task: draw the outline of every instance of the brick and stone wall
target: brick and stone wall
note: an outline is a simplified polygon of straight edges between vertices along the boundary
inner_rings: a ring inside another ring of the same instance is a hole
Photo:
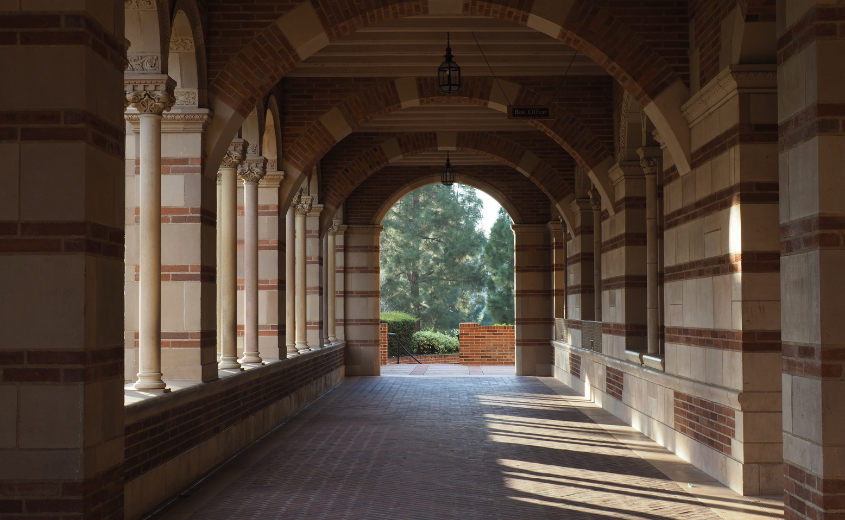
[[[731,439],[735,437],[735,420],[736,414],[734,410],[713,402],[679,392],[674,392],[674,422],[676,430],[697,440],[709,446],[714,449],[730,455],[732,453],[731,446]]]
[[[386,365],[388,361],[388,323],[380,323],[380,361],[382,365]]]
[[[142,516],[294,414],[341,381],[344,376],[344,347],[337,345],[204,384],[195,386],[125,406],[125,518],[131,520]]]
[[[460,323],[460,365],[513,365],[515,361],[515,326],[482,326],[475,323]]]

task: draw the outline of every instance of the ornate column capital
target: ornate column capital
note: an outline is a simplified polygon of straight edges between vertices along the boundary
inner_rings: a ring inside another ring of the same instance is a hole
[[[245,151],[248,143],[242,139],[234,139],[230,145],[222,161],[221,162],[220,169],[237,169],[244,160],[245,158]],[[220,176],[220,171],[218,171],[218,179]]]
[[[238,166],[238,178],[242,180],[245,183],[258,183],[266,174],[266,167],[267,159],[262,156],[249,156]]]
[[[135,108],[139,114],[149,114],[160,115],[173,107],[176,101],[174,92],[176,81],[168,76],[160,74],[124,74],[125,98],[125,108]]]
[[[593,189],[589,191],[590,205],[594,211],[601,211],[601,195],[597,189]]]
[[[338,235],[339,231],[340,231],[341,223],[339,220],[333,220],[331,226],[327,229],[328,234],[334,236]]]
[[[643,170],[646,175],[655,175],[659,173],[660,166],[660,162],[663,156],[662,149],[657,147],[644,147],[638,149],[637,152],[640,157],[640,164]]]
[[[293,205],[294,209],[296,215],[300,215],[305,216],[311,212],[313,203],[313,197],[309,196],[300,196],[298,202],[295,198],[295,205]]]

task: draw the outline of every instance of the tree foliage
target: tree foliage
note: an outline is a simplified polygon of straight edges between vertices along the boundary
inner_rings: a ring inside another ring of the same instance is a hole
[[[473,189],[457,185],[450,187],[432,185],[418,189],[404,197],[393,207],[383,221],[384,230],[381,236],[381,282],[382,310],[406,312],[417,317],[417,330],[426,329],[444,330],[458,327],[460,322],[477,322],[485,306],[483,291],[486,273],[481,260],[486,238],[480,226],[483,205]]]
[[[514,236],[511,228],[512,220],[504,209],[500,209],[497,219],[490,232],[490,236],[484,248],[482,258],[487,271],[486,287],[487,291],[487,304],[482,324],[514,324]]]

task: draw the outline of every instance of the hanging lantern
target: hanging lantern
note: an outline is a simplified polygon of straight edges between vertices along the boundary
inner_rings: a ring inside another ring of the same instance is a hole
[[[442,92],[446,94],[454,94],[461,88],[461,72],[460,68],[456,63],[452,61],[453,56],[451,52],[450,43],[450,36],[447,32],[447,45],[445,57],[445,61],[441,64],[438,70],[439,80],[439,85]]]
[[[447,150],[447,156],[446,165],[444,169],[441,173],[441,184],[445,186],[452,186],[455,181],[455,171],[452,169],[449,156],[449,152]]]

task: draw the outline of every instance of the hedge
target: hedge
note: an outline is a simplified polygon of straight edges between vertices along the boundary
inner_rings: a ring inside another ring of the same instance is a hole
[[[413,337],[416,325],[416,318],[408,314],[396,312],[384,312],[380,314],[380,322],[388,324],[388,332],[396,335],[388,335],[388,356],[392,357],[396,356],[399,349],[398,342],[400,340],[406,349],[413,351]]]
[[[450,354],[459,352],[459,338],[434,331],[420,331],[413,334],[414,353],[423,355],[426,354]]]

